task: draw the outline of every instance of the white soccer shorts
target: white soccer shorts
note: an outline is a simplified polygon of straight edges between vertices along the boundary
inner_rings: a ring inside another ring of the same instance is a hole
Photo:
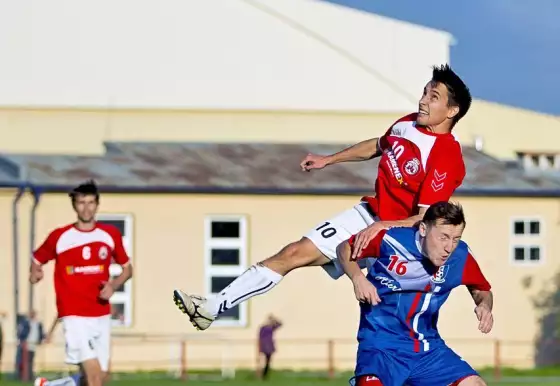
[[[66,344],[66,363],[77,365],[87,360],[96,359],[99,361],[102,371],[107,372],[109,368],[110,352],[111,326],[111,319],[109,315],[96,317],[67,316],[62,318],[62,322]]]
[[[332,262],[322,267],[333,279],[337,279],[342,276],[344,272],[337,258],[337,249],[338,245],[347,240],[354,234],[359,232],[379,219],[371,213],[366,202],[362,202],[330,219],[319,224],[304,236],[311,240],[315,245]],[[360,267],[365,268],[372,262],[368,259],[360,260]]]

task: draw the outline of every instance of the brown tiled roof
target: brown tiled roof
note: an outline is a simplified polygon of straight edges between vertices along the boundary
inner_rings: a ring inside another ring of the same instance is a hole
[[[86,179],[93,178],[108,191],[199,192],[333,194],[359,194],[372,192],[378,160],[335,165],[309,173],[300,171],[299,163],[307,153],[329,154],[341,150],[344,145],[282,144],[159,143],[135,143],[111,142],[106,144],[106,153],[100,157],[60,155],[0,155],[0,178],[5,185],[16,183],[19,176],[35,185],[52,190],[64,190]],[[468,195],[560,195],[560,179],[542,175],[534,176],[469,147],[464,147],[464,155],[467,167],[467,176],[458,193]]]

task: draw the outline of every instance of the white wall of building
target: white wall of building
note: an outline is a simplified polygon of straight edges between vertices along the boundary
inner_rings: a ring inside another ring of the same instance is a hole
[[[449,34],[315,0],[99,0],[94,2],[82,0],[0,0],[0,107],[112,108],[231,109],[387,112],[407,112],[415,109],[418,93],[430,76],[430,65],[448,62]]]

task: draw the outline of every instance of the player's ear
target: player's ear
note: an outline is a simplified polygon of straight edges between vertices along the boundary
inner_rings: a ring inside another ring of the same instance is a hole
[[[427,233],[427,226],[424,222],[420,222],[419,226],[419,230],[420,234],[422,237],[426,237]]]
[[[449,119],[453,119],[459,112],[459,106],[449,106],[448,109],[447,118]]]

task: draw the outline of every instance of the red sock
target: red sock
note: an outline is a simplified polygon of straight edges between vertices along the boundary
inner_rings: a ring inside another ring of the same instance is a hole
[[[376,377],[374,376],[362,376],[358,377],[356,382],[356,386],[383,386],[382,382]]]

